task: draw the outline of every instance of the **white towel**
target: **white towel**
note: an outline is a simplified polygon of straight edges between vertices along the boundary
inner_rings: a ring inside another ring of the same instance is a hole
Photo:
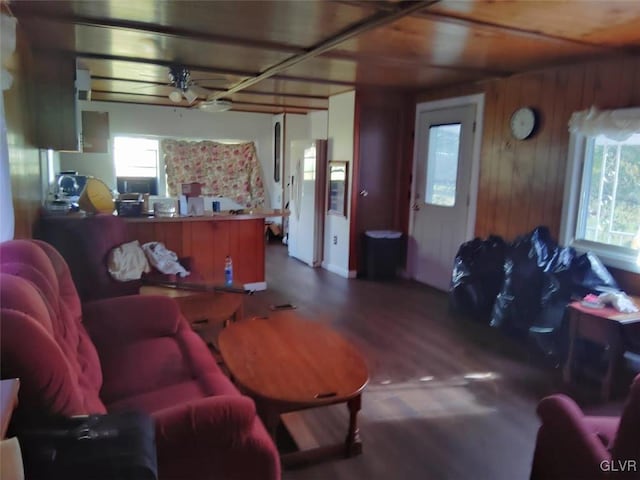
[[[142,248],[146,254],[151,265],[164,274],[177,274],[181,277],[187,277],[190,273],[178,262],[178,258],[176,253],[166,248],[165,245],[160,242],[150,242],[142,245]]]
[[[109,252],[107,265],[109,272],[114,279],[122,282],[140,279],[143,273],[147,273],[151,271],[150,267],[145,254],[138,241],[137,240],[120,245]]]
[[[616,292],[614,293],[604,293],[599,295],[600,302],[610,304],[617,310],[624,313],[629,313],[638,312],[638,308],[633,302],[630,297],[623,292]]]

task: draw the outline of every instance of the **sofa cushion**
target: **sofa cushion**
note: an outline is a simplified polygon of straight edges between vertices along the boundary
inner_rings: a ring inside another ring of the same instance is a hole
[[[173,337],[160,337],[147,339],[126,344],[121,347],[103,351],[101,360],[103,368],[106,373],[102,393],[103,400],[108,404],[131,396],[159,390],[172,385],[192,380],[194,375],[191,368],[184,360],[182,348]]]
[[[152,391],[131,396],[108,404],[109,411],[118,411],[139,410],[152,413],[181,404],[204,398],[222,395],[239,396],[237,390],[223,373],[209,375],[195,380],[190,380],[162,387]]]

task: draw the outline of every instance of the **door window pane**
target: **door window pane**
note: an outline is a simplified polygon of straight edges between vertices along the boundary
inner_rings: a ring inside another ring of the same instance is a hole
[[[434,205],[451,207],[455,205],[457,173],[461,130],[461,124],[456,124],[432,126],[429,129],[426,180],[425,203]]]

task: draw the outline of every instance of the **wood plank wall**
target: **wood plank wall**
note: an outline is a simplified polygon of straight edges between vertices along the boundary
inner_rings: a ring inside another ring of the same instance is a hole
[[[553,68],[492,81],[477,85],[459,86],[418,94],[416,103],[445,98],[485,92],[485,107],[479,185],[477,216],[475,230],[477,236],[485,237],[490,234],[497,234],[511,240],[539,225],[547,225],[555,238],[559,235],[568,149],[569,135],[567,124],[572,112],[586,109],[593,105],[601,109],[640,107],[640,58],[625,58]],[[533,137],[523,141],[513,139],[508,128],[511,113],[523,106],[533,107],[539,113],[539,126]],[[639,275],[625,275],[624,282],[629,290],[640,290]]]
[[[14,238],[31,238],[34,223],[42,203],[41,168],[38,149],[34,146],[33,137],[33,117],[30,107],[30,96],[31,92],[28,72],[31,67],[32,59],[27,42],[18,25],[17,29],[16,50],[11,61],[10,71],[13,77],[12,87],[4,93],[5,111],[9,156],[15,223]]]
[[[220,284],[224,283],[225,256],[230,255],[233,261],[234,282],[240,284],[265,282],[265,252],[264,219],[253,219],[233,220],[140,222],[133,220],[127,221],[127,231],[129,240],[137,240],[141,243],[156,241],[162,242],[169,249],[176,252],[179,257],[189,257],[196,274],[192,281],[203,280]]]
[[[462,95],[485,92],[485,106],[476,227],[476,235],[498,234],[510,240],[538,225],[547,225],[556,239],[559,235],[569,136],[567,124],[572,112],[595,106],[606,109],[640,106],[640,57],[615,60],[593,62],[544,70],[469,86],[457,86],[437,91],[424,92],[417,96],[417,103]],[[523,141],[512,139],[509,128],[509,120],[512,113],[523,105],[534,108],[539,114],[539,126],[533,137]]]

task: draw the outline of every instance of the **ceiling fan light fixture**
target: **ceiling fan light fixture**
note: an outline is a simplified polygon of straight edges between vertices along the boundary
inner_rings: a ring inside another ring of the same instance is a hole
[[[222,112],[227,111],[231,109],[233,105],[230,100],[220,99],[216,99],[218,100],[213,100],[207,101],[200,103],[198,108],[204,111],[211,112]]]
[[[191,104],[198,98],[198,95],[190,88],[189,88],[185,91],[184,92],[184,96],[190,105]]]
[[[175,103],[177,103],[181,102],[182,98],[182,93],[179,89],[175,88],[177,89],[172,90],[170,94],[169,95],[170,100]]]

